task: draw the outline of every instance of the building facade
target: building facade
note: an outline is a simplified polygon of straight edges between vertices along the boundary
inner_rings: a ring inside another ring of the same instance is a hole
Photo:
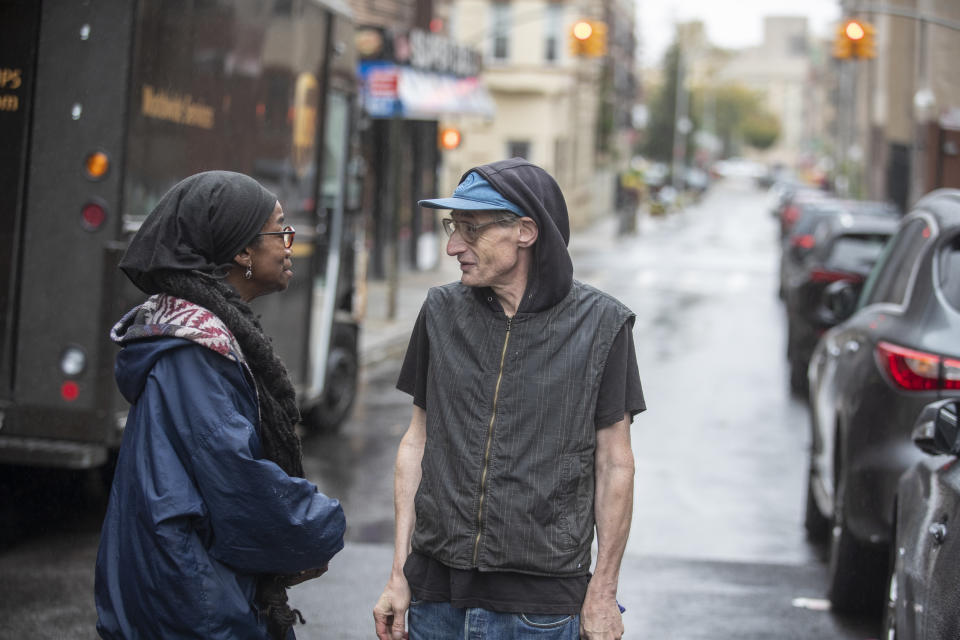
[[[852,165],[852,180],[862,185],[861,194],[871,198],[892,200],[905,209],[930,190],[940,187],[960,187],[960,67],[956,64],[960,51],[960,4],[952,0],[898,0],[879,5],[841,2],[845,18],[858,18],[873,26],[876,54],[875,58],[839,60],[845,90],[839,94],[838,117],[852,124],[853,138],[845,152],[857,162]]]
[[[629,161],[632,125],[629,117],[636,98],[634,14],[633,4],[619,0],[605,0],[579,5],[564,1],[516,0],[509,2],[485,0],[453,0],[447,9],[449,34],[464,46],[479,48],[484,59],[482,79],[493,100],[495,117],[459,116],[446,118],[444,123],[461,129],[463,142],[458,149],[444,152],[440,177],[441,191],[452,191],[463,172],[472,166],[508,157],[526,157],[556,177],[567,199],[572,226],[581,226],[612,210],[618,167],[625,167]],[[606,53],[595,57],[574,55],[570,46],[572,24],[585,18],[606,24]]]
[[[806,17],[768,16],[764,18],[763,42],[760,46],[741,50],[735,53],[718,72],[715,77],[719,83],[739,83],[761,94],[767,110],[778,118],[780,125],[780,134],[773,147],[764,153],[764,160],[796,166],[804,155],[810,151],[808,143],[811,139],[813,104],[813,68],[811,60],[811,46]]]

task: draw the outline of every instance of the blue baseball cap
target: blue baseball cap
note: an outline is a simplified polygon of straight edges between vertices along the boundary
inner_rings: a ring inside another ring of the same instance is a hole
[[[520,216],[526,215],[519,207],[506,199],[491,186],[489,182],[476,172],[470,172],[456,188],[452,197],[420,200],[418,204],[423,207],[439,209],[453,209],[467,212],[472,211],[505,210]]]

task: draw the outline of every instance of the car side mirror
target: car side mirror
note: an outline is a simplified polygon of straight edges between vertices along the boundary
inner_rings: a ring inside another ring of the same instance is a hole
[[[960,443],[958,443],[958,415],[960,408],[956,400],[942,400],[926,405],[922,410],[915,423],[912,435],[915,445],[923,451],[932,455],[960,455]]]
[[[837,324],[844,321],[852,315],[856,309],[857,300],[859,295],[859,287],[848,281],[838,281],[832,283],[825,288],[823,296],[825,309],[827,309],[832,317],[833,324]]]

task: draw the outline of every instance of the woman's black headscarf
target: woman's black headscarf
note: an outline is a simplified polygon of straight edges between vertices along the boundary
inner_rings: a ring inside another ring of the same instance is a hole
[[[195,271],[221,277],[233,263],[234,256],[251,243],[273,212],[278,198],[255,180],[243,174],[225,171],[209,171],[190,176],[173,187],[165,194],[137,232],[120,263],[120,267],[137,287],[149,294],[162,292],[153,278],[155,273],[162,270]]]
[[[258,431],[265,455],[291,476],[302,477],[302,449],[294,427],[300,418],[295,391],[285,367],[276,355],[256,316],[234,288],[219,278],[235,265],[233,258],[244,248],[252,244],[275,208],[278,198],[253,179],[243,174],[224,171],[209,171],[186,178],[166,193],[135,235],[119,266],[135,285],[148,294],[164,293],[184,299],[205,308],[222,320],[234,335],[253,374],[257,388],[261,418]],[[258,581],[257,600],[273,637],[283,639],[299,612],[288,607],[284,576],[264,575]]]

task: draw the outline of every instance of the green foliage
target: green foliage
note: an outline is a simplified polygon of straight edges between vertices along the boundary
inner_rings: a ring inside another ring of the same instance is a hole
[[[760,150],[765,150],[771,147],[779,135],[780,131],[780,127],[778,119],[773,115],[765,111],[751,117],[743,123],[742,130],[744,141],[749,145]]]
[[[781,134],[779,120],[765,108],[762,94],[739,84],[732,83],[717,86],[697,87],[691,91],[688,116],[696,129],[702,123],[712,123],[713,132],[721,142],[721,155],[726,156],[739,155],[743,144],[762,150],[770,148]],[[661,86],[651,88],[648,109],[649,116],[645,139],[639,151],[647,158],[668,163],[673,155],[677,95],[678,67],[680,60],[680,50],[676,40],[664,55]],[[696,138],[691,130],[688,139],[687,151],[689,160],[695,151],[692,141]]]
[[[675,42],[665,54],[664,59],[663,81],[662,85],[652,91],[652,96],[648,110],[649,116],[646,132],[646,137],[640,152],[646,157],[658,161],[669,161],[672,157],[674,138],[674,114],[676,107],[677,69],[679,62],[679,48]]]
[[[722,143],[722,155],[727,156],[738,155],[741,151],[740,147],[743,142],[758,149],[768,149],[780,134],[780,126],[776,117],[765,109],[761,94],[738,84],[728,84],[715,87],[700,87],[694,91],[694,112],[707,114],[710,110],[714,123],[715,133]]]

